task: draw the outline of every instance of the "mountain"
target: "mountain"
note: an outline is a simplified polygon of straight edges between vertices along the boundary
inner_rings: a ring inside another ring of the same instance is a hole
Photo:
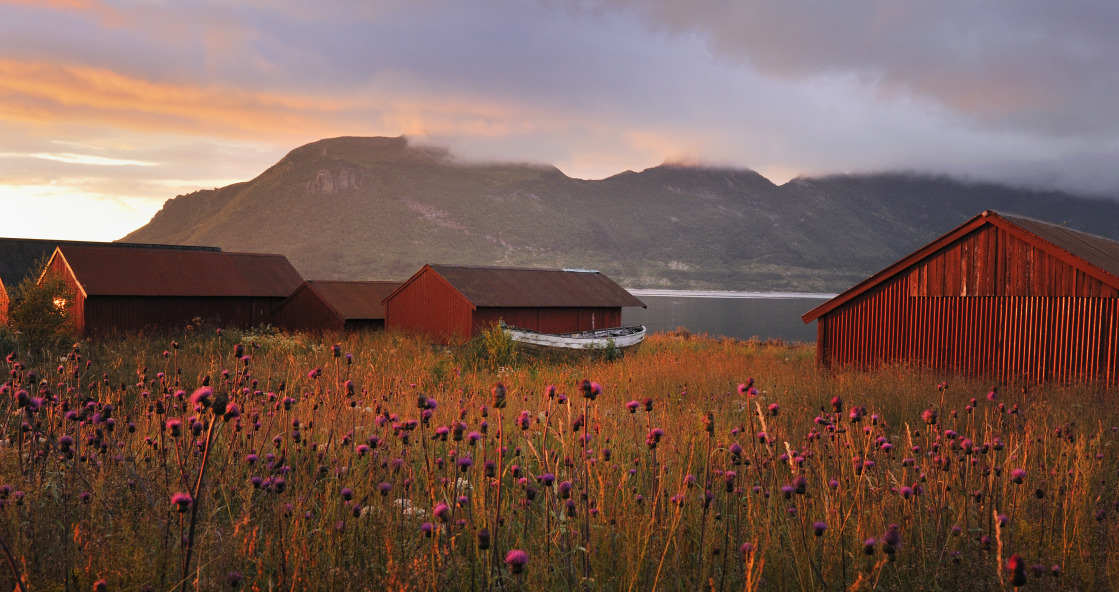
[[[426,263],[598,268],[628,287],[747,290],[841,291],[986,209],[1008,211],[1119,239],[1119,203],[1052,192],[1038,192],[917,175],[893,174],[799,178],[779,186],[750,170],[666,165],[592,181],[569,178],[555,167],[525,164],[465,164],[444,150],[409,145],[407,139],[343,137],[318,141],[296,149],[252,181],[171,198],[148,224],[124,237],[123,241],[219,246],[227,250],[284,253],[305,277],[313,279],[404,279]]]

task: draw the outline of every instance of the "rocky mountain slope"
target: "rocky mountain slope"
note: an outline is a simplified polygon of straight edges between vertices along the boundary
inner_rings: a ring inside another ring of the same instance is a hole
[[[304,276],[313,279],[404,279],[425,263],[550,266],[600,269],[629,287],[748,290],[840,291],[988,208],[1051,221],[1119,239],[1119,203],[940,178],[893,174],[796,179],[779,187],[753,171],[665,165],[595,181],[569,178],[555,167],[519,164],[462,164],[443,150],[410,146],[404,138],[343,138],[325,139],[296,149],[253,180],[218,189],[200,191],[170,199],[149,223],[121,240],[126,241],[216,245],[228,250],[285,253]]]

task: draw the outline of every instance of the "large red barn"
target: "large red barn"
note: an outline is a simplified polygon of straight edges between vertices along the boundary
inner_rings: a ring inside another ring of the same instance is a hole
[[[302,283],[303,279],[283,255],[153,249],[140,249],[111,246],[62,245],[55,249],[44,273],[62,277],[74,294],[74,301],[66,303],[78,331],[85,334],[107,332],[179,327],[198,319],[224,326],[247,327],[272,323],[272,311]]]
[[[273,314],[273,325],[289,331],[348,331],[364,329],[385,329],[385,316],[382,300],[402,284],[394,281],[307,281],[279,306]]]
[[[383,300],[387,329],[418,332],[446,339],[469,337],[501,320],[510,325],[547,333],[562,333],[621,326],[621,308],[646,305],[599,271],[438,265],[426,265]]]
[[[1057,225],[1018,216],[986,211],[917,251],[802,316],[805,322],[817,321],[817,361],[824,366],[871,368],[886,363],[913,364],[950,372],[989,377],[1002,381],[1098,381],[1119,384],[1119,243]]]

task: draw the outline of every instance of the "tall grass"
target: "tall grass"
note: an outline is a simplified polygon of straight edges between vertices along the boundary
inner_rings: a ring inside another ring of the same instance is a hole
[[[12,557],[0,562],[0,586],[85,591],[102,579],[110,589],[252,589],[799,590],[1008,590],[1022,579],[1035,589],[1112,589],[1116,586],[1117,412],[1108,393],[1090,386],[999,386],[905,368],[833,375],[814,368],[812,347],[653,335],[640,352],[618,361],[471,363],[471,353],[398,334],[359,334],[327,338],[231,332],[92,342],[49,362],[10,357],[0,400],[0,548]],[[209,402],[190,395],[206,382],[214,392]]]

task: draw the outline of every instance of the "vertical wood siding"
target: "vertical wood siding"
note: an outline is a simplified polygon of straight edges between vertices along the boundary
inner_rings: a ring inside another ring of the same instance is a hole
[[[1119,295],[1116,290],[1052,255],[1014,237],[990,224],[980,228],[916,264],[903,273],[818,318],[818,361],[829,367],[873,368],[884,363],[904,363],[1006,381],[1055,382],[1096,381],[1119,385]]]
[[[245,328],[272,323],[271,311],[284,299],[278,298],[246,297],[118,296],[92,296],[79,303],[82,309],[82,332],[86,334],[104,333],[115,331],[137,331],[154,328],[163,329],[181,328],[196,319],[222,326]]]
[[[502,320],[507,324],[522,328],[548,333],[565,333],[596,329],[617,327],[621,325],[621,307],[556,307],[492,308],[478,308],[474,315],[474,330],[484,329]]]
[[[385,329],[422,333],[445,340],[471,336],[473,311],[469,302],[434,271],[427,269],[403,286],[385,302]]]
[[[284,302],[274,313],[274,325],[288,331],[318,332],[323,331],[342,331],[346,322],[329,306],[325,303],[317,292],[305,284],[291,297]]]
[[[54,257],[45,273],[62,278],[67,288],[73,295],[72,302],[67,303],[67,311],[76,331],[80,334],[86,334],[87,326],[85,316],[85,298],[82,294],[77,280],[70,271],[61,257]]]

